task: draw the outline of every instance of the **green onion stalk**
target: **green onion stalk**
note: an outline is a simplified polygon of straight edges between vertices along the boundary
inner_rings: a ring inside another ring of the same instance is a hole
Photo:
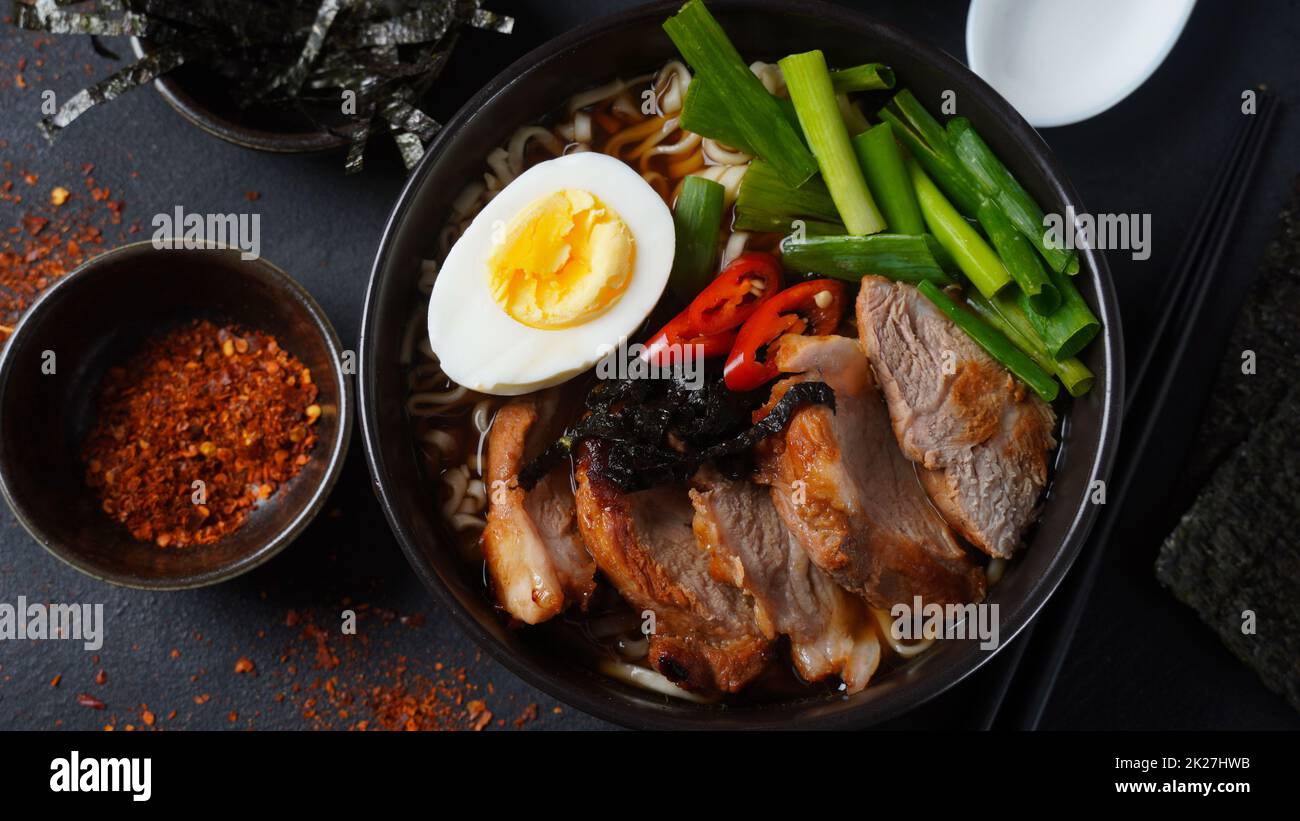
[[[917,287],[938,309],[995,359],[1036,392],[1044,401],[1053,402],[1059,393],[1059,387],[1052,375],[1039,366],[1032,358],[1010,341],[1006,335],[974,314],[962,308],[937,285],[929,281],[922,281]]]
[[[850,235],[874,234],[884,230],[886,223],[875,203],[851,145],[847,128],[839,109],[826,61],[820,50],[787,56],[779,61],[800,124],[844,225]]]

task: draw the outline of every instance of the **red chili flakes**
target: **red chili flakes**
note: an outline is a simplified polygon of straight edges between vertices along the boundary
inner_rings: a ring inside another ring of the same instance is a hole
[[[106,709],[106,705],[103,701],[88,694],[83,693],[77,695],[76,699],[77,703],[81,706],[98,710],[102,710]]]
[[[104,685],[107,681],[107,675],[105,669],[100,669],[97,673],[94,680],[97,685]]]
[[[56,674],[50,682],[50,688],[57,688],[61,680],[61,674]]]
[[[12,225],[0,235],[0,343],[10,333],[23,314],[45,288],[98,252],[103,240],[100,225],[120,223],[120,212],[85,200],[76,208],[64,185],[51,189],[48,202],[14,217]],[[15,180],[0,180],[0,203],[23,204],[23,197],[15,188]],[[34,173],[23,172],[20,177],[28,186],[35,186],[40,178]],[[13,172],[13,162],[7,160],[0,163],[2,172]]]
[[[255,667],[254,663],[246,657],[241,657],[236,661],[234,668],[234,673],[239,674],[251,673],[254,671]]]
[[[529,704],[520,715],[513,723],[516,728],[521,728],[530,722],[535,721],[538,717],[538,706],[535,702]]]
[[[316,640],[315,664],[319,669],[326,670],[337,668],[341,663],[339,658],[333,651],[329,643],[327,633],[313,625],[308,625],[304,632]]]
[[[306,464],[317,439],[313,423],[321,414],[315,384],[301,376],[310,372],[269,335],[235,326],[218,327],[209,321],[195,321],[149,340],[127,363],[109,370],[100,389],[96,424],[82,448],[87,484],[97,493],[104,512],[125,526],[134,538],[168,549],[213,543],[242,526],[255,504],[268,499]]]
[[[294,642],[279,657],[279,668],[267,674],[277,687],[276,701],[294,705],[310,729],[370,731],[437,731],[469,729],[472,724],[466,702],[479,699],[480,687],[470,681],[465,667],[409,661],[407,657],[389,652],[392,629],[400,629],[400,615],[356,604],[360,619],[379,619],[373,628],[350,635],[341,634],[333,625],[338,616],[327,611],[323,624],[314,610],[292,610],[297,629]],[[481,711],[474,713],[474,720],[481,720]]]
[[[486,704],[483,700],[471,700],[467,706],[469,717],[471,721],[471,729],[475,731],[481,731],[487,727],[493,720],[493,714],[491,710],[487,709]]]
[[[210,694],[202,694],[194,696],[194,703],[197,705],[202,705],[207,703],[210,699]]]
[[[141,718],[144,724],[151,727],[155,725],[156,718],[154,714],[147,709],[143,709],[141,713]]]
[[[256,191],[250,190],[245,192],[245,198],[249,201],[256,201],[260,199],[260,193]]]

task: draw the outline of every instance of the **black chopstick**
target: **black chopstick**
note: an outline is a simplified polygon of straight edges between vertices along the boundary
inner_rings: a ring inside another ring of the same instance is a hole
[[[1121,504],[1104,511],[1084,550],[1083,567],[1072,574],[1075,583],[1064,588],[1052,612],[1061,618],[1048,620],[1043,613],[1021,638],[1004,685],[994,690],[984,726],[1012,729],[1036,729],[1039,723],[1081,621],[1112,532],[1123,511],[1122,502],[1126,499],[1175,381],[1177,367],[1186,352],[1210,288],[1227,247],[1230,230],[1239,217],[1248,185],[1256,168],[1277,110],[1274,95],[1260,90],[1255,114],[1248,117],[1234,140],[1228,162],[1223,165],[1171,271],[1160,316],[1124,403],[1125,428],[1140,420],[1136,433],[1123,438],[1132,444],[1110,496]],[[1161,380],[1152,385],[1150,372],[1157,359],[1166,363]],[[1182,317],[1177,334],[1167,340],[1171,319],[1176,315]],[[1144,409],[1140,417],[1133,412],[1141,402]],[[1163,348],[1169,348],[1167,357],[1159,355]]]
[[[1226,205],[1230,197],[1233,179],[1246,155],[1252,133],[1263,133],[1255,125],[1263,124],[1258,115],[1242,126],[1234,136],[1228,162],[1222,164],[1188,236],[1183,243],[1163,289],[1160,314],[1138,367],[1130,380],[1131,389],[1126,393],[1123,410],[1124,420],[1128,419],[1136,398],[1141,394],[1150,368],[1157,361],[1162,341],[1167,341],[1168,327],[1173,317],[1186,312],[1194,274],[1204,257],[1204,248],[1213,232],[1216,221],[1223,218]],[[1238,187],[1244,192],[1246,186],[1242,182]]]

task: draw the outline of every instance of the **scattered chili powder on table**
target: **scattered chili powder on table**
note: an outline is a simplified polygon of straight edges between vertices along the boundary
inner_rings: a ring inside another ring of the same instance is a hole
[[[279,658],[279,667],[270,673],[270,680],[281,689],[275,698],[296,707],[309,730],[389,731],[476,730],[487,710],[480,686],[471,681],[465,665],[408,658],[393,648],[394,629],[413,629],[398,614],[361,603],[353,606],[364,625],[357,635],[342,635],[329,627],[337,617],[328,611],[319,617],[311,611],[289,611],[284,624],[297,632],[294,641]]]
[[[98,493],[103,511],[126,526],[135,539],[175,548],[214,543],[241,526],[257,502],[265,500],[305,465],[317,438],[313,426],[321,412],[309,369],[279,346],[274,337],[261,332],[196,320],[147,341],[124,365],[110,369],[101,386],[96,422],[83,448],[87,484]]]
[[[48,193],[48,203],[43,203],[38,189],[26,187],[36,185],[36,174],[22,174],[23,185],[16,186],[13,179],[0,179],[0,203],[16,206],[32,205],[31,209],[17,215],[17,223],[0,233],[0,342],[7,338],[20,318],[44,289],[102,249],[107,227],[120,224],[123,204],[120,200],[108,200],[107,188],[99,188],[86,169],[85,185],[92,195],[78,200],[64,187],[58,185]],[[13,163],[5,160],[0,166],[0,173],[8,174],[14,171]],[[104,192],[105,197],[95,198],[94,191]],[[4,218],[8,220],[10,208],[5,208]]]
[[[106,704],[97,698],[88,694],[83,693],[77,695],[76,700],[79,705],[85,707],[98,710],[102,710],[106,709]]]

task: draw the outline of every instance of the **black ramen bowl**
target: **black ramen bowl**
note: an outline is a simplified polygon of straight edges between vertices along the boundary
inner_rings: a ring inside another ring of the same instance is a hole
[[[434,256],[436,238],[457,192],[483,172],[485,155],[518,127],[553,113],[570,95],[620,76],[634,76],[654,69],[678,55],[660,25],[681,3],[671,0],[598,20],[530,52],[483,88],[439,135],[411,177],[391,215],[372,273],[363,321],[360,375],[360,405],[365,447],[380,499],[392,528],[417,574],[474,638],[507,667],[542,690],[589,713],[627,726],[661,728],[861,727],[895,717],[951,687],[992,657],[973,641],[943,641],[905,665],[881,673],[864,692],[851,696],[821,692],[788,700],[707,705],[674,699],[625,685],[565,656],[543,629],[510,629],[485,593],[481,573],[468,572],[438,515],[436,478],[426,472],[405,411],[406,370],[400,363],[403,336],[415,299],[421,259]],[[882,60],[924,101],[955,90],[960,110],[1049,212],[1083,205],[1041,138],[997,93],[951,56],[860,14],[824,3],[771,0],[717,0],[709,5],[745,59],[771,59],[820,47],[834,66]],[[988,595],[999,605],[1002,647],[1026,626],[1055,590],[1079,552],[1098,510],[1086,498],[1093,478],[1107,478],[1117,440],[1122,386],[1122,344],[1115,293],[1104,259],[1094,251],[1083,251],[1079,286],[1106,328],[1083,357],[1098,379],[1091,393],[1065,407],[1062,439],[1049,496],[1030,543]]]
[[[321,509],[341,469],[351,434],[353,397],[341,360],[341,345],[326,316],[309,294],[286,274],[263,259],[245,260],[233,249],[156,250],[150,242],[139,242],[100,254],[51,286],[24,316],[0,355],[0,489],[15,515],[35,540],[58,558],[94,578],[129,587],[165,590],[192,588],[227,580],[262,564],[291,543]],[[283,348],[311,369],[322,413],[316,423],[318,440],[308,463],[267,501],[256,505],[243,525],[214,544],[167,550],[134,540],[126,529],[104,513],[86,483],[79,449],[93,422],[98,385],[109,367],[120,364],[146,337],[192,319],[232,322],[273,335]],[[54,373],[46,373],[47,351],[54,352]]]

